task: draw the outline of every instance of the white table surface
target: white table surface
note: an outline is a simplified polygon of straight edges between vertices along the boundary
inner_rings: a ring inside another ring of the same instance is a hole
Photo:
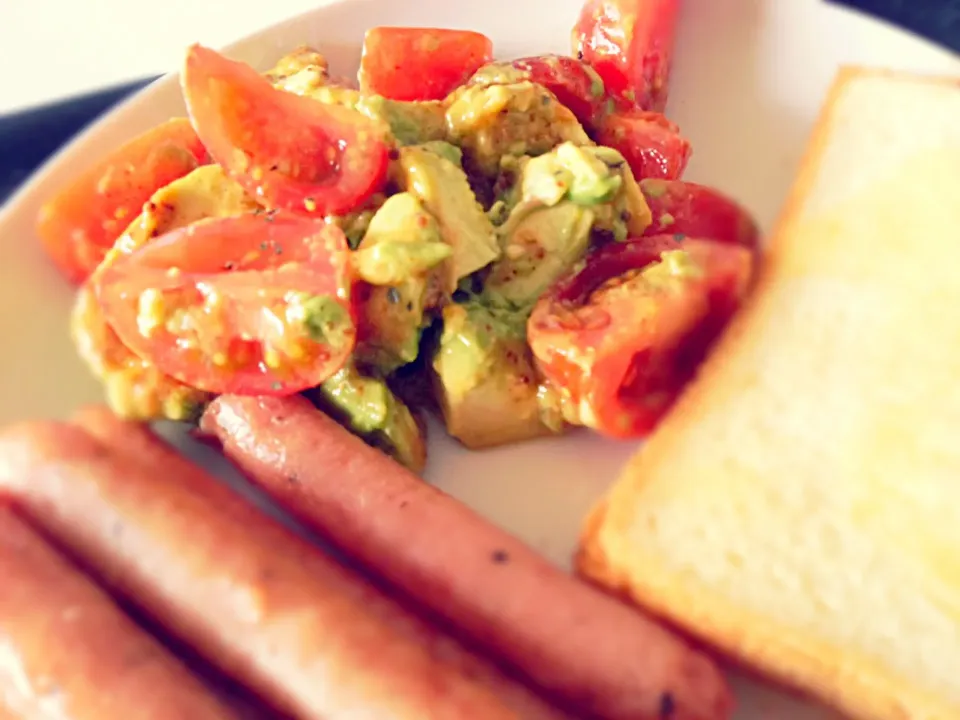
[[[197,40],[216,48],[270,24],[326,3],[320,0],[162,0],[0,0],[0,56],[4,60],[0,72],[0,113],[143,77],[162,74],[178,66],[186,46]]]

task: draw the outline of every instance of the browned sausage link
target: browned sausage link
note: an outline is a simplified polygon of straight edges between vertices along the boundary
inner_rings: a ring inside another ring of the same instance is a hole
[[[507,679],[324,555],[168,448],[142,427],[116,420],[104,410],[97,433],[109,439],[110,446],[69,424],[39,423],[11,427],[0,435],[0,487],[6,487],[26,513],[95,570],[102,580],[140,606],[183,641],[282,710],[305,720],[367,719],[556,718],[559,714],[523,687]]]
[[[501,530],[348,433],[302,398],[250,398],[223,396],[214,401],[202,419],[202,429],[220,439],[226,455],[277,502],[343,550],[456,625],[493,654],[518,669],[545,690],[576,705],[584,713],[617,720],[655,719],[718,720],[732,713],[732,696],[718,668],[707,658],[649,618],[553,566],[524,543]]]
[[[0,508],[0,716],[28,720],[46,717],[68,718],[72,720],[115,720],[119,718],[139,718],[145,720],[224,719],[236,717],[163,647],[126,616],[107,595],[7,507]]]

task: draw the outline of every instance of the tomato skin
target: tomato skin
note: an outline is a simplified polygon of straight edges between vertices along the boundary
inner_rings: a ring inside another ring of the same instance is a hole
[[[42,206],[38,219],[37,233],[45,250],[61,272],[72,282],[80,283],[94,270],[127,226],[140,212],[143,205],[158,190],[208,161],[207,153],[187,118],[174,118],[152,129],[123,145],[88,169]]]
[[[367,31],[364,41],[359,78],[361,91],[365,94],[377,94],[393,100],[410,101],[441,100],[462,84],[479,68],[492,60],[493,45],[489,38],[477,32],[434,28],[374,27]]]
[[[608,93],[642,109],[662,112],[666,105],[676,29],[681,0],[586,0],[573,33],[573,54],[592,66],[604,80]]]
[[[202,221],[170,232],[128,254],[120,256],[95,277],[97,296],[108,322],[126,347],[167,375],[197,389],[213,393],[288,395],[320,384],[347,363],[356,341],[356,320],[350,297],[353,279],[346,237],[335,226],[289,214],[266,213],[235,216]],[[337,334],[318,339],[309,336],[304,323],[288,319],[294,294],[321,297],[338,311]],[[144,315],[143,304],[146,293],[159,300],[159,315]],[[268,357],[271,350],[279,361],[272,364]]]
[[[600,118],[595,134],[597,143],[617,149],[628,162],[637,180],[652,178],[675,180],[681,177],[692,154],[691,143],[680,134],[678,126],[659,113],[634,110],[617,111]]]
[[[674,180],[645,179],[638,183],[654,218],[644,234],[651,235],[670,233],[681,236],[707,239],[723,243],[739,245],[755,251],[759,249],[760,231],[751,214],[735,200],[712,188],[694,183]]]
[[[274,88],[269,81],[247,65],[227,59],[214,51],[195,44],[188,52],[181,83],[191,122],[215,161],[251,195],[267,207],[314,217],[344,214],[352,211],[383,186],[386,178],[389,150],[375,123],[351,108],[319,102]]]
[[[671,235],[659,235],[606,245],[596,251],[538,301],[528,323],[529,343],[543,376],[579,408],[581,422],[603,434],[615,438],[642,437],[650,433],[671,405],[745,294],[752,272],[753,256],[744,248],[693,238],[679,242]],[[624,292],[596,295],[598,288],[657,262],[664,251],[685,250],[699,271],[695,276],[670,279],[670,287],[658,287],[654,284],[624,285]]]
[[[492,63],[483,67],[469,80],[470,84],[480,85],[528,81],[540,84],[552,92],[562,104],[572,111],[579,121],[587,127],[591,127],[601,112],[606,98],[605,88],[602,79],[592,68],[582,61],[566,56],[549,54],[522,58],[516,60]]]

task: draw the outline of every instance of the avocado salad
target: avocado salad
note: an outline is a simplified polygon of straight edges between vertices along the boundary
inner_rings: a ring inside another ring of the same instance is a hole
[[[359,85],[332,77],[324,56],[307,46],[296,49],[263,75],[199,45],[190,49],[181,81],[190,119],[173,119],[120,149],[46,208],[41,223],[59,224],[59,240],[47,248],[63,271],[81,282],[70,328],[80,355],[105,386],[108,404],[121,417],[193,422],[217,394],[303,395],[356,434],[419,473],[426,460],[424,410],[436,412],[449,434],[469,448],[484,448],[558,433],[582,424],[614,436],[640,436],[668,403],[685,374],[673,354],[692,355],[685,341],[712,315],[719,295],[737,302],[749,278],[751,227],[740,208],[720,195],[668,175],[635,174],[639,138],[676,127],[606,95],[602,78],[580,60],[549,55],[510,62],[493,61],[486,37],[464,31],[402,29],[432,38],[430,66],[449,72],[416,83],[385,50],[365,47]],[[700,222],[704,206],[716,217],[735,217],[740,237],[685,242],[688,227],[704,238],[723,233]],[[460,33],[480,49],[472,57],[437,57]],[[599,144],[596,139],[613,119],[638,129],[616,143]],[[70,228],[72,246],[63,247],[64,228]]]

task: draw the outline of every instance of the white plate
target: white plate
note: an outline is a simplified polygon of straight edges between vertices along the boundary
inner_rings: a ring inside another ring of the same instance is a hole
[[[934,72],[960,73],[958,58],[880,24],[814,0],[687,0],[678,43],[669,112],[694,144],[688,179],[714,184],[742,200],[769,230],[786,192],[828,85],[839,63],[852,62]],[[176,78],[167,76],[114,111],[57,156],[0,211],[0,400],[0,423],[27,417],[64,416],[81,403],[99,400],[99,389],[77,360],[65,333],[71,291],[42,257],[32,229],[39,203],[55,188],[116,144],[183,110]],[[433,430],[427,478],[520,536],[561,565],[568,565],[580,521],[593,501],[614,476],[636,445],[604,441],[587,433],[493,451],[470,454]],[[471,4],[445,0],[354,0],[327,5],[258,33],[228,48],[229,54],[262,69],[299,43],[310,42],[327,54],[335,72],[351,73],[356,67],[363,31],[372,24],[429,25],[476,29],[493,37],[499,57],[568,51],[569,33],[581,0],[485,0]],[[738,720],[824,720],[835,716],[755,682],[733,676],[740,705]],[[223,462],[200,449],[185,445],[185,450],[229,478]]]

